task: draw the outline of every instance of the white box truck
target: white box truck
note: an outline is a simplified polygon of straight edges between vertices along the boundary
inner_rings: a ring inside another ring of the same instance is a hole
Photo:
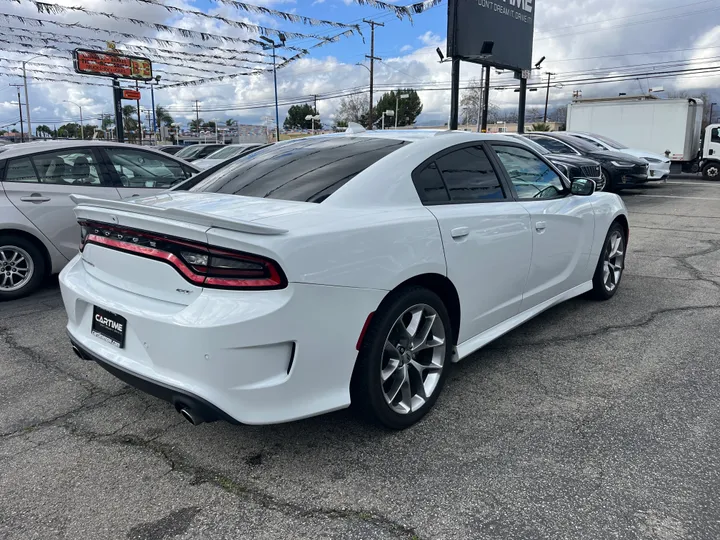
[[[568,131],[595,133],[614,139],[628,146],[667,156],[672,161],[681,165],[683,171],[691,172],[703,171],[704,176],[718,179],[718,161],[720,157],[720,142],[717,126],[709,125],[701,138],[703,102],[695,98],[659,99],[653,96],[622,96],[614,98],[590,99],[578,99],[568,105],[566,126]]]

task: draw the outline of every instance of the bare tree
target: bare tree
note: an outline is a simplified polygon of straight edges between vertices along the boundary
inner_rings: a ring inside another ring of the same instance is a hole
[[[479,115],[482,102],[482,90],[480,83],[477,79],[471,79],[469,82],[469,88],[462,91],[460,99],[460,107],[462,111],[462,124],[475,124],[478,120]]]
[[[567,115],[567,106],[559,106],[555,108],[554,112],[551,116],[554,120],[554,121],[562,124],[566,123]]]
[[[367,95],[354,95],[346,98],[342,98],[336,115],[337,119],[342,122],[353,122],[362,123],[363,117],[367,116],[369,109],[369,100]]]

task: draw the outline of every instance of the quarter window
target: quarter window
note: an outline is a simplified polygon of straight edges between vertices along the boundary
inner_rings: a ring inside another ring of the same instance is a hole
[[[541,199],[554,198],[564,195],[567,189],[560,178],[547,164],[534,154],[527,150],[513,146],[493,145],[494,149],[507,172],[510,179],[520,199]]]
[[[21,159],[17,159],[9,160],[6,172],[5,181],[10,182],[39,182],[32,164],[29,158],[23,158]]]
[[[413,174],[413,181],[421,201],[425,204],[441,203],[449,201],[449,196],[439,172],[436,163],[432,162],[419,172]]]
[[[460,203],[468,203],[484,201],[503,200],[505,196],[500,181],[493,168],[483,148],[478,146],[463,148],[442,156],[436,160],[437,166],[442,176],[451,200]]]
[[[105,149],[110,160],[120,178],[121,183],[123,187],[140,188],[168,188],[177,182],[184,181],[187,177],[181,164],[165,156],[151,152],[133,149],[117,148],[113,147]]]

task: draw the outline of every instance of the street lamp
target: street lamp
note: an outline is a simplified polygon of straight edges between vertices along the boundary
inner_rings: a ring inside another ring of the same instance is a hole
[[[82,107],[78,104],[72,101],[66,100],[63,101],[63,102],[72,104],[78,107],[79,108],[80,116],[80,130],[81,140],[84,140],[83,124]]]
[[[35,59],[41,56],[35,56],[27,60],[22,61],[22,69],[24,89],[26,104],[26,112],[28,128],[28,134],[29,132],[28,140],[31,141],[32,139],[32,131],[31,124],[30,109],[28,95],[28,90],[26,72],[26,64]]]
[[[276,142],[280,142],[279,115],[277,86],[276,65],[276,48],[284,47],[286,39],[284,34],[280,33],[278,37],[279,37],[281,43],[277,44],[271,39],[266,36],[260,36],[260,38],[268,44],[266,45],[254,40],[250,40],[261,45],[264,50],[272,49],[273,59],[273,69],[274,85],[276,117]]]
[[[381,129],[383,130],[385,129],[384,124],[385,126],[385,116],[393,117],[395,114],[395,112],[391,110],[387,110],[383,112],[382,116]]]
[[[154,96],[154,86],[159,85],[161,77],[159,74],[154,77],[154,85],[152,79],[148,83],[151,89],[151,102],[152,110],[153,126],[152,130],[153,136],[154,141],[157,142],[157,134],[158,122],[157,124]]]
[[[312,133],[314,136],[315,132],[314,122],[320,120],[320,116],[321,115],[318,114],[314,115],[306,115],[305,119],[306,121],[311,120],[312,122]]]
[[[713,108],[718,104],[714,102],[713,101],[710,105],[709,123],[712,124],[713,124]]]
[[[396,99],[395,120],[395,129],[397,129],[398,125],[398,120],[399,100],[401,99],[405,99],[410,97],[410,95],[408,94],[396,94]]]

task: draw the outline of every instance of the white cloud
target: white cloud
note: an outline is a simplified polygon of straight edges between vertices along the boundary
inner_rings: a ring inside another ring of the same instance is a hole
[[[327,0],[314,0],[311,5],[313,6],[318,4],[322,4]]]
[[[407,52],[413,50],[413,47],[410,45],[405,45],[400,48],[400,52]]]
[[[429,46],[431,45],[435,47],[439,45],[443,41],[441,37],[431,31],[428,31],[423,34],[417,37],[424,44]]]

